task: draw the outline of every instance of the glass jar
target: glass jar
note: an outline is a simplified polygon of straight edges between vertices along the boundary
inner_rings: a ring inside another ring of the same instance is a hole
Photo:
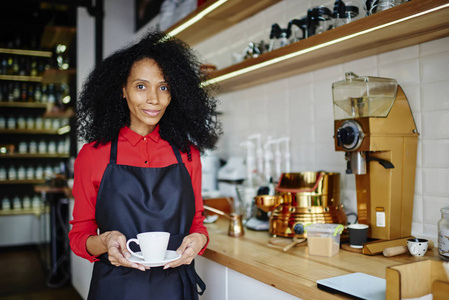
[[[439,220],[438,225],[438,251],[441,258],[447,261],[449,261],[449,206],[441,208],[441,212],[442,218]]]

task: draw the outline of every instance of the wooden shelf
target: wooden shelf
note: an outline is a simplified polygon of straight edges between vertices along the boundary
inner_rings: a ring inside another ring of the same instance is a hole
[[[56,84],[67,83],[69,82],[70,78],[76,74],[76,70],[74,69],[61,70],[57,69],[48,69],[44,71],[43,76],[35,76],[13,75],[0,75],[0,80],[18,81],[33,82],[40,82],[49,84],[50,83]]]
[[[5,107],[24,108],[39,108],[46,109],[48,105],[49,104],[44,103],[34,102],[0,102],[0,107]]]
[[[41,130],[23,129],[0,129],[0,134],[29,134],[36,135],[34,134],[45,135],[61,135],[59,132],[59,130]],[[70,130],[69,128],[69,131],[64,130],[64,134],[68,133]]]
[[[259,56],[211,73],[210,80],[218,79],[222,76],[230,75],[234,72],[242,72],[243,74],[218,82],[220,92],[226,92],[238,90],[330,66],[414,45],[449,36],[449,0],[422,0],[420,1],[411,1],[401,5],[311,37]],[[290,58],[279,61],[279,59],[289,54]],[[257,68],[258,64],[266,64],[266,66]],[[249,68],[253,69],[245,72]]]
[[[0,210],[0,216],[7,216],[26,215],[32,215],[39,216],[44,213],[48,213],[48,211],[50,210],[43,207],[41,208],[36,208],[18,209]]]
[[[197,22],[176,35],[179,38],[191,46],[200,42],[222,31],[267,8],[268,7],[281,1],[282,0],[229,0],[205,16]],[[218,0],[213,1],[211,0],[205,3],[181,20],[170,27],[165,31],[168,33],[197,16],[214,4],[218,2]]]
[[[15,75],[0,75],[0,80],[18,81],[33,82],[42,82],[42,78],[44,77],[37,76],[33,76]]]
[[[50,57],[52,56],[52,52],[48,51],[28,50],[20,49],[16,49],[0,48],[0,53],[18,55],[32,56],[39,57]]]
[[[0,155],[0,159],[14,159],[33,158],[68,158],[71,156],[67,153],[59,154],[38,154],[40,153],[32,154],[26,154],[15,153],[11,154],[4,154]]]
[[[41,184],[45,183],[45,179],[37,180],[37,179],[35,180],[10,180],[0,181],[0,185],[9,185],[26,184],[30,184],[34,185],[37,184]]]

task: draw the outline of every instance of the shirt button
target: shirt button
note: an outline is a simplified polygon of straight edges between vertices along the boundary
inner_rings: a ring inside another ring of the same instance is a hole
[[[147,162],[149,161],[145,161],[145,164],[149,163]]]
[[[146,137],[144,137],[143,140],[146,141]]]

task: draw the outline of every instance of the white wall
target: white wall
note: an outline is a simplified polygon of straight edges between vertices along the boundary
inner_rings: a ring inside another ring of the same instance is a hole
[[[219,142],[217,153],[223,158],[239,155],[244,156],[246,151],[238,145],[250,135],[256,133],[276,137],[291,136],[292,172],[324,170],[338,172],[342,175],[342,199],[349,210],[356,210],[356,196],[354,175],[345,175],[345,162],[343,152],[334,152],[333,128],[332,83],[344,79],[344,72],[351,71],[359,75],[379,76],[396,79],[403,88],[408,98],[420,134],[419,138],[412,234],[437,240],[437,223],[440,218],[440,207],[449,206],[449,73],[449,37],[438,40],[314,71],[250,88],[220,95],[222,117],[224,133]],[[285,0],[193,47],[209,62],[222,68],[232,64],[232,53],[242,51],[250,41],[257,42],[261,40],[268,41],[271,25],[276,22],[283,28],[290,19],[304,17],[306,9],[329,1],[307,1]]]

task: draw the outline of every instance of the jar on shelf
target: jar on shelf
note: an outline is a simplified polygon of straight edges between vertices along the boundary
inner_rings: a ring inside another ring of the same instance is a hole
[[[438,251],[441,258],[447,261],[449,261],[449,206],[448,206],[441,208],[441,218],[438,223]]]

